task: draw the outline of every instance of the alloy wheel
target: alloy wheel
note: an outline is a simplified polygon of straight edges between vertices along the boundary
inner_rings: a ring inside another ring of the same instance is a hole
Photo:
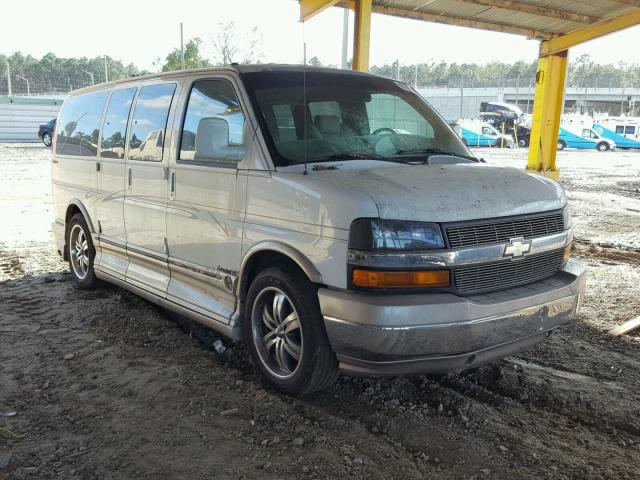
[[[271,375],[281,379],[287,379],[293,376],[299,367],[303,352],[303,332],[298,314],[290,298],[281,290],[275,287],[268,287],[260,291],[254,302],[251,316],[253,341],[261,362]]]
[[[80,224],[74,224],[69,237],[69,251],[72,267],[75,275],[81,280],[85,279],[88,274],[90,265],[89,248],[88,240],[84,230]]]

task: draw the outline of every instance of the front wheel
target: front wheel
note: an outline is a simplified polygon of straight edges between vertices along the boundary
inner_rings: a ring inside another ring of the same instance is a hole
[[[301,273],[287,267],[271,267],[258,274],[252,283],[247,294],[243,328],[244,337],[249,346],[253,361],[266,383],[287,394],[301,396],[327,388],[334,384],[338,376],[338,368],[337,361],[328,340],[319,306],[316,287]]]
[[[602,142],[597,145],[597,150],[601,152],[604,152],[609,150],[609,146],[606,142]]]
[[[519,147],[524,148],[528,147],[529,143],[528,139],[526,138],[519,138],[518,143]]]
[[[92,242],[91,235],[84,218],[81,214],[75,214],[70,221],[67,230],[67,238],[66,243],[68,251],[68,256],[71,273],[79,287],[86,289],[91,289],[95,287],[97,283],[94,271],[95,248]]]
[[[46,132],[45,134],[44,132],[42,139],[45,146],[50,147],[52,144],[52,137],[50,133]]]
[[[565,149],[567,145],[566,144],[563,140],[560,140],[557,145],[557,150],[559,150],[560,151]]]

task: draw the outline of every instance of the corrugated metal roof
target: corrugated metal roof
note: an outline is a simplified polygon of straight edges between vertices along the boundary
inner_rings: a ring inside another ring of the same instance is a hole
[[[622,15],[640,9],[640,0],[601,0],[587,1],[565,0],[373,0],[373,12],[409,18],[530,36],[535,38],[546,39],[571,32],[588,25]],[[352,6],[354,0],[342,0],[339,5]]]

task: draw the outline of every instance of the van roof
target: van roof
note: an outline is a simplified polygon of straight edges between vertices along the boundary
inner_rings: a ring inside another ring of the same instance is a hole
[[[151,80],[164,80],[189,76],[196,74],[221,73],[225,72],[242,74],[247,73],[272,71],[293,72],[339,73],[345,75],[355,75],[372,77],[385,78],[378,75],[350,70],[333,68],[304,65],[278,64],[250,64],[236,65],[232,64],[223,66],[181,70],[134,76],[81,88],[73,91],[70,95],[76,95],[88,93],[94,91],[98,91],[129,83]]]

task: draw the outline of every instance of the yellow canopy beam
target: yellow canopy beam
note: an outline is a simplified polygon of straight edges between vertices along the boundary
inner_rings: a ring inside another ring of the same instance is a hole
[[[340,0],[300,0],[300,21],[304,22],[328,8],[336,4]]]
[[[369,68],[370,39],[372,6],[372,0],[355,0],[355,20],[354,37],[353,60],[353,70],[368,72]]]
[[[567,70],[567,51],[556,54],[540,57],[538,61],[538,70],[536,76],[536,85],[527,170],[539,173],[557,179],[560,174],[556,166],[556,155],[560,124],[560,118],[563,111],[564,103],[565,82]]]
[[[636,25],[640,24],[640,10],[635,10],[628,13],[584,27],[564,35],[542,42],[540,51],[542,56],[551,55],[568,50],[569,48],[620,30]]]

